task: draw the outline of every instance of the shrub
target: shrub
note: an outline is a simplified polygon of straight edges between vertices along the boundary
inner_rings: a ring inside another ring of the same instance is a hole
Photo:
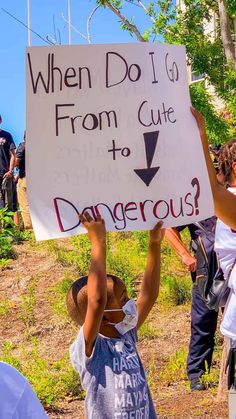
[[[16,227],[14,223],[13,218],[14,213],[7,210],[7,208],[2,208],[4,209],[0,209],[0,259],[9,259],[15,256],[13,249],[13,244],[18,243],[22,241],[27,237],[27,233],[21,231]]]

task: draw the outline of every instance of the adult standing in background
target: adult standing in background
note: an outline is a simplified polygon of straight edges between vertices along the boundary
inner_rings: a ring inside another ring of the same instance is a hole
[[[13,173],[15,162],[15,151],[16,147],[11,134],[8,132],[0,128],[0,208],[7,207],[9,211],[17,211],[17,202],[16,197],[15,186],[13,177]],[[2,122],[2,117],[0,114],[0,125]]]
[[[26,229],[31,229],[32,225],[31,221],[28,201],[27,196],[26,176],[25,165],[25,148],[26,136],[26,132],[24,132],[24,137],[23,141],[18,147],[16,151],[16,157],[15,166],[18,167],[19,171],[18,186],[17,185],[18,200],[22,217],[25,230]]]
[[[184,228],[188,227],[191,238],[192,249],[195,255],[196,251],[196,247],[203,243],[207,259],[207,269],[209,277],[209,281],[216,273],[218,267],[214,250],[214,239],[215,233],[216,217],[212,217],[197,223],[182,227],[170,228],[165,229],[165,236],[170,244],[181,258],[184,265],[188,267],[193,281],[192,296],[191,319],[191,333],[187,363],[187,372],[190,383],[191,390],[204,390],[205,388],[201,381],[201,377],[211,366],[214,347],[214,337],[217,325],[217,320],[218,312],[209,309],[206,305],[202,297],[198,288],[196,275],[197,261],[182,241],[180,233]],[[218,271],[218,277],[222,278],[222,272]]]

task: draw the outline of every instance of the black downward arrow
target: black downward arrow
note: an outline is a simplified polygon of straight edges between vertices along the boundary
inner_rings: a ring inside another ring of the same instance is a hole
[[[141,169],[134,169],[135,173],[139,176],[146,185],[147,186],[149,186],[152,180],[158,171],[160,167],[151,167],[152,162],[154,155],[159,134],[159,131],[156,131],[152,132],[148,132],[143,134],[144,138],[146,155],[147,164],[147,168]]]

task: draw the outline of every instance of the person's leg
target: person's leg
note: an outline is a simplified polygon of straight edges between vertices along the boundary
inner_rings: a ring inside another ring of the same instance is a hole
[[[18,200],[22,217],[25,230],[26,229],[31,229],[32,227],[32,225],[30,215],[29,206],[27,196],[26,177],[18,180],[18,186],[17,190],[18,196]]]
[[[3,196],[2,185],[3,178],[4,177],[0,176],[0,209],[4,208],[4,200]]]
[[[211,366],[212,357],[214,346],[214,337],[217,324],[217,319],[218,313],[213,310],[209,310],[206,305],[199,292],[198,288],[194,283],[192,291],[192,299],[191,322],[191,334],[188,358],[187,359],[187,372],[190,381],[197,379]]]
[[[5,178],[3,182],[4,186],[4,204],[7,208],[10,211],[14,212],[16,209],[14,203],[14,191],[13,178]]]

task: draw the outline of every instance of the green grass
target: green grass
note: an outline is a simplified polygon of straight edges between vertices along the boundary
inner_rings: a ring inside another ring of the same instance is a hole
[[[217,333],[216,332],[215,339],[215,346],[213,354],[213,360],[211,369],[209,370],[207,363],[205,364],[205,368],[206,372],[202,375],[201,380],[201,382],[207,387],[205,388],[209,388],[212,390],[213,394],[215,393],[218,386],[219,380],[220,368],[222,352],[222,337]]]
[[[125,281],[129,293],[133,296],[133,288],[132,283],[137,276],[144,271],[145,267],[147,250],[142,250],[144,245],[141,239],[141,235],[136,239],[134,233],[107,233],[107,272],[118,276]],[[64,267],[73,268],[78,272],[78,276],[88,275],[91,259],[91,245],[87,235],[82,235],[80,236],[76,236],[70,239],[70,249],[64,248],[57,241],[53,240],[48,241],[42,244],[36,245],[44,248],[55,256],[57,261]],[[146,233],[141,233],[145,236]]]
[[[5,316],[9,313],[11,305],[11,301],[8,299],[2,299],[4,300],[0,300],[0,316]]]
[[[35,313],[34,313],[37,300],[36,299],[36,291],[37,285],[39,278],[39,276],[32,276],[30,280],[29,284],[26,291],[22,297],[21,296],[20,312],[19,317],[23,322],[27,328],[35,324]]]
[[[35,311],[37,300],[37,288],[41,273],[31,278],[26,291],[21,299],[18,316],[24,324],[27,332],[27,336],[22,336],[22,343],[16,348],[9,342],[4,343],[2,359],[18,368],[30,381],[44,405],[56,409],[60,400],[67,396],[78,397],[83,397],[78,375],[72,369],[67,352],[62,358],[55,362],[44,358],[40,355],[40,340],[33,338],[31,326],[35,326]],[[54,255],[55,259],[66,269],[63,278],[58,280],[57,284],[45,290],[44,296],[49,302],[53,313],[67,320],[67,313],[65,299],[68,290],[73,280],[88,273],[91,257],[91,246],[87,235],[76,236],[64,242],[52,240],[39,244],[35,242],[33,235],[29,234],[27,238],[35,251],[42,250]],[[125,281],[130,296],[135,295],[134,282],[145,270],[148,242],[148,232],[133,232],[131,233],[108,233],[107,238],[107,272],[118,276]],[[191,281],[190,276],[180,259],[169,246],[163,241],[162,254],[161,287],[158,301],[160,306],[166,307],[178,304],[184,304],[191,299]],[[171,357],[160,378],[164,382],[186,381],[186,361],[187,349],[183,348]],[[146,321],[139,331],[140,340],[150,340],[158,337],[161,333],[153,321]],[[157,372],[155,366],[154,357],[150,356],[148,367],[148,378],[151,390],[156,391]],[[11,306],[9,300],[3,299],[0,303],[0,316],[7,316]],[[184,239],[187,245],[189,239],[188,235],[184,233]],[[7,266],[7,259],[2,259],[3,265]],[[208,375],[205,380],[215,380]],[[47,323],[50,327],[50,313]]]
[[[139,328],[138,333],[139,340],[151,340],[156,338],[160,336],[160,331],[152,324],[147,321]]]
[[[1,360],[11,364],[27,377],[44,406],[50,406],[50,408],[55,409],[58,407],[58,401],[68,395],[74,397],[83,398],[84,394],[81,388],[79,377],[72,369],[68,355],[57,361],[51,362],[41,357],[39,354],[38,342],[36,338],[32,338],[32,348],[27,350],[21,347],[21,356],[13,356],[14,346],[11,342],[5,342],[3,348],[3,354]]]
[[[5,269],[11,264],[12,260],[12,259],[11,259],[4,258],[0,259],[0,270],[4,270]]]
[[[182,348],[174,354],[169,357],[169,360],[166,366],[160,375],[160,378],[162,382],[169,385],[170,384],[177,381],[179,382],[188,380],[187,379],[186,368],[187,354],[188,352],[187,348]]]
[[[158,300],[160,305],[167,306],[172,306],[184,304],[191,302],[192,282],[190,274],[187,269],[182,263],[181,259],[176,253],[173,249],[172,250],[165,239],[162,245],[162,257],[160,294]],[[187,230],[180,234],[186,247],[189,248],[190,236],[188,230]]]
[[[154,356],[152,355],[149,361],[147,371],[147,375],[148,385],[151,392],[154,397],[155,395],[156,390],[157,374],[157,370],[156,368]]]
[[[67,271],[66,271],[62,280],[57,283],[54,287],[49,288],[48,293],[49,291],[49,301],[51,306],[54,313],[65,318],[67,318],[68,317],[66,305],[66,296],[69,289],[74,280],[75,279],[73,275]]]
[[[160,295],[160,302],[165,305],[172,305],[170,306],[182,305],[190,302],[192,293],[192,282],[188,275],[183,277],[163,276],[162,279],[162,283]]]
[[[9,264],[11,259],[13,259],[16,257],[16,253],[13,248],[13,244],[18,244],[27,239],[29,233],[20,231],[20,230],[14,223],[13,219],[14,213],[9,211],[5,208],[0,209],[0,269],[6,268]]]
[[[182,348],[170,356],[165,368],[160,375],[160,380],[163,384],[168,385],[177,382],[187,386],[188,390],[190,387],[186,371],[187,358],[188,352],[188,348]],[[211,388],[213,393],[214,394],[219,382],[219,377],[221,357],[222,353],[221,346],[221,342],[218,335],[216,333],[215,346],[213,356],[213,360],[211,369],[210,371],[207,364],[205,364],[205,368],[206,372],[202,376],[200,380],[207,388]]]

